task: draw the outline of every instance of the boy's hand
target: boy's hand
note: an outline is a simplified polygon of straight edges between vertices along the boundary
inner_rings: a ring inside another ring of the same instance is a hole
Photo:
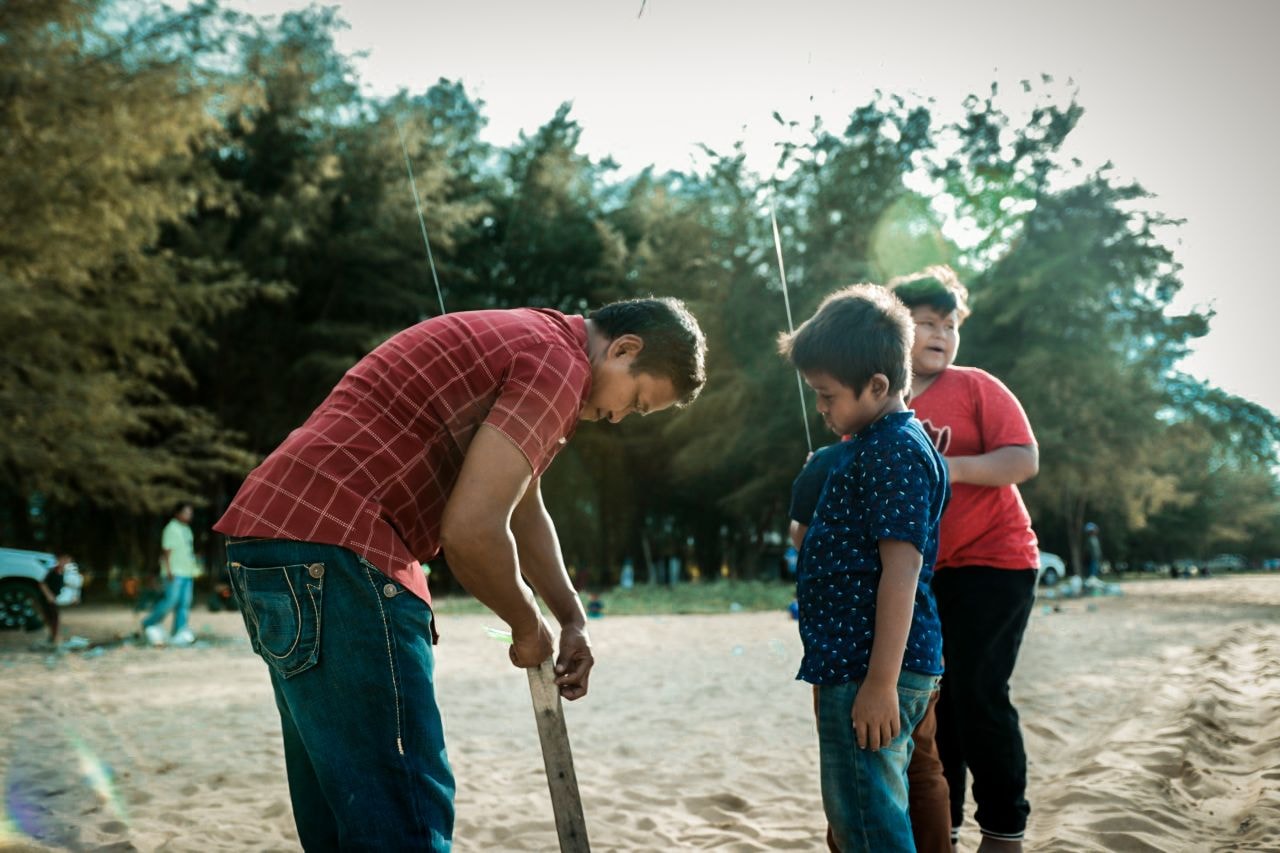
[[[883,746],[887,747],[891,741],[899,735],[901,728],[896,684],[878,685],[865,680],[856,694],[852,710],[852,721],[859,748],[877,750]]]

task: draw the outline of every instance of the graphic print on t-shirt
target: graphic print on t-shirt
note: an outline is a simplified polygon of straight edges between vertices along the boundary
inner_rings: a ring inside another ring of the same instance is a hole
[[[941,455],[945,456],[949,449],[951,441],[951,428],[948,424],[937,428],[929,419],[920,419],[922,426],[937,450]]]

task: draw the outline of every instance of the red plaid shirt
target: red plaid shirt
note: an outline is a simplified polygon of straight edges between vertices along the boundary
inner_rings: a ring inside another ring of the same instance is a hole
[[[352,367],[310,418],[251,472],[214,530],[229,535],[306,541],[345,546],[427,601],[431,600],[420,562],[438,554],[442,513],[472,439],[482,423],[498,430],[523,452],[538,478],[574,431],[591,384],[585,319],[550,310],[516,309],[456,313],[427,320],[392,337]]]

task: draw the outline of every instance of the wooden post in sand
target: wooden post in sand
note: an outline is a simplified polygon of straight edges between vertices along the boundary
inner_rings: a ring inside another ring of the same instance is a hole
[[[555,681],[553,662],[549,658],[538,667],[527,669],[530,690],[551,797],[561,853],[590,853],[583,811],[571,754],[559,691]]]

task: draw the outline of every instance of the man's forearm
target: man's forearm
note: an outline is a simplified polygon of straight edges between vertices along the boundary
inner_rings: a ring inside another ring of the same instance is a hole
[[[446,535],[444,545],[447,561],[454,576],[467,591],[513,628],[525,627],[536,622],[541,617],[530,589],[519,578],[516,546],[510,531],[505,524],[490,524],[468,530],[466,534],[452,537]]]
[[[553,522],[539,501],[533,506],[521,505],[512,516],[512,528],[518,548],[521,571],[545,602],[561,626],[584,625],[586,620],[580,599],[570,583]]]

